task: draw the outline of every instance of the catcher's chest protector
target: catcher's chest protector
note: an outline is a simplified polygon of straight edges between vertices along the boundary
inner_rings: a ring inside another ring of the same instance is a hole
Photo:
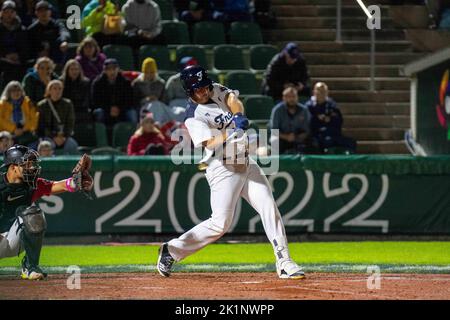
[[[0,175],[0,233],[8,231],[14,222],[16,218],[15,214],[16,210],[19,206],[27,206],[31,205],[32,201],[33,189],[27,185],[23,183],[19,184],[7,184],[6,181],[5,172]]]

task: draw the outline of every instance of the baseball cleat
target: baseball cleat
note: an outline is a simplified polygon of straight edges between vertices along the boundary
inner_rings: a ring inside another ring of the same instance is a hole
[[[47,274],[42,271],[39,267],[34,268],[29,270],[26,268],[22,268],[21,277],[22,279],[27,280],[32,280],[36,281],[43,280],[47,277]]]
[[[159,249],[159,255],[157,265],[157,269],[159,273],[160,274],[165,277],[169,277],[171,272],[171,269],[175,260],[170,254],[168,250],[168,245],[167,243],[163,243]]]
[[[277,273],[279,277],[279,278],[286,279],[303,279],[306,277],[305,274],[297,264],[291,260],[286,260],[284,261],[277,261]]]

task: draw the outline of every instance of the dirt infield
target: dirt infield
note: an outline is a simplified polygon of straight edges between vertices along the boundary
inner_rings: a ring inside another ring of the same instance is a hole
[[[175,273],[169,278],[164,278],[154,273],[100,273],[81,275],[81,290],[69,290],[66,285],[67,275],[50,275],[46,281],[34,282],[25,281],[10,277],[0,277],[0,299],[7,299],[236,299],[390,299],[450,299],[450,274],[381,274],[381,289],[367,290],[367,274],[329,273],[310,273],[304,280],[286,280],[278,279],[274,273]]]

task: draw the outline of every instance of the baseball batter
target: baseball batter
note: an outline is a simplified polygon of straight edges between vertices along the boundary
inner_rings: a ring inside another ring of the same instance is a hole
[[[305,274],[297,264],[290,258],[285,231],[282,219],[273,197],[270,185],[262,170],[255,161],[249,158],[245,148],[237,147],[238,152],[229,155],[226,147],[224,152],[220,151],[222,146],[233,142],[234,136],[239,141],[243,140],[245,130],[249,128],[249,120],[243,115],[244,111],[242,102],[238,98],[239,93],[209,80],[206,70],[199,66],[190,66],[181,71],[181,80],[189,100],[186,112],[185,124],[195,147],[203,146],[208,151],[213,154],[212,158],[206,161],[206,178],[211,189],[210,198],[212,213],[210,218],[196,226],[179,237],[161,245],[157,265],[158,272],[163,276],[168,277],[174,262],[178,262],[218,239],[225,234],[232,222],[238,198],[242,197],[260,214],[265,232],[273,247],[276,260],[276,270],[280,278],[299,279],[304,278]]]
[[[44,214],[34,203],[41,197],[64,192],[91,191],[93,181],[88,171],[91,164],[90,158],[86,154],[82,157],[74,169],[70,178],[56,182],[43,179],[39,177],[41,170],[39,156],[36,151],[20,145],[15,145],[7,150],[4,155],[4,162],[1,168],[7,170],[0,173],[0,258],[17,256],[24,250],[25,255],[22,261],[21,278],[28,280],[42,280],[47,276],[39,266],[40,254],[47,225]]]

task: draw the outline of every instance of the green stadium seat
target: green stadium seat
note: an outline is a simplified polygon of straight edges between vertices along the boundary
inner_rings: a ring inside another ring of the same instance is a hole
[[[106,45],[104,46],[103,47],[103,51],[105,55],[109,58],[115,58],[119,62],[121,70],[136,70],[134,62],[133,53],[131,47],[122,45]]]
[[[255,23],[249,22],[233,22],[230,29],[229,33],[230,37],[230,43],[240,45],[245,45],[262,44],[263,42],[262,34],[259,25]]]
[[[257,85],[257,82],[255,76],[252,72],[245,70],[240,71],[232,71],[227,74],[226,79],[226,84],[228,88],[239,90],[240,94],[247,95],[259,94],[260,90]]]
[[[161,22],[163,30],[162,31],[165,38],[166,43],[170,45],[170,44],[174,45],[183,44],[190,44],[190,40],[189,35],[188,28],[186,23],[181,21],[163,21]]]
[[[214,47],[214,68],[218,70],[244,70],[246,69],[243,56],[243,52],[241,48],[240,48],[235,45],[219,45]]]
[[[161,14],[161,20],[173,20],[173,10],[174,12],[173,6],[171,1],[167,0],[154,0],[159,6]]]
[[[106,126],[102,123],[97,123],[96,121],[95,126],[95,127],[96,147],[104,147],[108,146],[108,138]]]
[[[74,133],[73,137],[77,142],[79,146],[77,150],[87,152],[97,146],[95,126],[95,123],[91,123],[75,122]]]
[[[158,71],[158,75],[163,79],[166,81],[173,75],[177,73],[174,71],[168,71],[164,70],[162,71]]]
[[[177,47],[176,52],[176,59],[178,63],[183,57],[190,56],[195,58],[201,66],[203,66],[207,70],[208,66],[205,49],[201,47],[194,45],[182,45]]]
[[[267,66],[272,59],[279,51],[275,46],[262,44],[260,45],[255,45],[250,47],[250,68],[255,71],[262,71],[266,70]]]
[[[143,60],[148,57],[151,57],[156,60],[157,65],[159,70],[174,70],[173,66],[170,60],[170,52],[166,46],[148,45],[144,45],[139,48],[139,70],[142,64]]]
[[[198,22],[194,25],[193,32],[193,43],[203,45],[218,45],[226,43],[225,36],[225,31],[223,23],[206,21],[202,21]]]
[[[272,110],[274,106],[274,102],[272,98],[268,96],[258,95],[252,95],[246,97],[244,101],[245,111],[246,115],[249,120],[262,121],[268,121],[270,118]]]
[[[136,129],[136,127],[133,123],[127,122],[119,122],[114,125],[113,129],[112,142],[112,146],[121,150],[125,150],[128,144],[130,138],[134,133]]]

